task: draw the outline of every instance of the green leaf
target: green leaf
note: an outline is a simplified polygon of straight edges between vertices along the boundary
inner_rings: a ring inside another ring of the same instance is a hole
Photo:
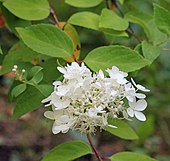
[[[43,75],[44,73],[43,81],[50,83],[51,83],[56,80],[63,75],[61,75],[61,74],[57,69],[57,62],[56,58],[50,58],[52,59],[45,60],[45,62],[40,65],[43,67]],[[63,65],[65,65],[64,63]]]
[[[65,0],[66,3],[72,6],[77,7],[85,8],[89,7],[93,7],[98,5],[104,0]]]
[[[68,21],[69,24],[70,22],[70,24],[79,26],[95,30],[99,30],[99,18],[100,16],[94,13],[88,12],[78,12],[80,13],[76,13],[71,16]]]
[[[154,46],[146,41],[143,41],[142,44],[142,49],[144,57],[150,61],[151,63],[161,54],[161,50],[158,46]]]
[[[39,90],[43,96],[47,97],[51,94],[54,89],[53,85],[43,84],[39,84],[41,85],[36,85],[35,88]]]
[[[123,5],[125,1],[126,0],[118,0],[121,5]]]
[[[113,128],[109,127],[109,126],[105,128],[106,131],[110,133],[123,139],[130,140],[134,140],[138,139],[138,137],[134,130],[125,122],[121,120],[115,119],[117,120],[113,119],[109,119],[109,124],[116,126],[118,128]]]
[[[99,25],[100,28],[112,29],[118,31],[123,31],[127,29],[129,25],[128,21],[120,17],[114,12],[111,10],[107,9],[103,9],[101,15]]]
[[[17,32],[18,32],[21,38],[27,46],[31,48],[33,50],[42,54],[54,57],[60,57],[65,58],[63,57],[71,56],[73,52],[73,43],[69,36],[58,28],[52,25],[46,24],[39,24],[37,25],[33,25],[24,29],[25,28],[17,28]]]
[[[143,28],[146,35],[149,41],[153,43],[155,45],[159,44],[163,42],[167,39],[167,36],[158,30],[158,28],[157,28],[152,16],[142,12],[134,11],[130,11],[132,12],[128,12],[125,16],[125,19],[129,20],[128,21],[139,25]]]
[[[14,65],[17,64],[22,61],[23,62],[30,62],[39,55],[39,54],[35,52],[26,46],[25,45],[24,43],[20,42],[15,44],[14,45],[10,50],[9,52],[5,57],[2,64],[2,70],[0,71],[0,75],[2,75],[11,71]]]
[[[3,55],[3,52],[1,46],[0,47],[0,54]]]
[[[6,8],[16,16],[22,19],[29,20],[41,20],[47,17],[48,17],[49,13],[50,13],[50,9],[49,4],[47,0],[6,0],[3,4]]]
[[[88,145],[81,141],[69,141],[71,142],[67,142],[59,145],[50,151],[42,160],[43,161],[70,161],[85,155],[87,154],[91,154],[92,153],[92,149]]]
[[[43,78],[43,74],[42,70],[43,68],[39,66],[35,66],[32,68],[31,69],[28,74],[28,77],[27,77],[30,83],[31,82],[35,84],[37,84],[41,82]]]
[[[27,87],[26,84],[21,84],[19,85],[18,85],[13,88],[11,93],[12,97],[17,97],[25,91]]]
[[[24,20],[19,18],[15,16],[10,12],[3,6],[1,8],[4,18],[5,16],[5,21],[10,30],[16,34],[17,34],[16,29],[14,28],[19,27],[26,27],[31,25],[31,22],[29,21]]]
[[[128,37],[128,34],[124,31],[116,31],[112,29],[107,29],[101,28],[99,29],[105,33],[105,34],[109,34],[111,36],[126,37]]]
[[[110,157],[111,161],[156,161],[155,159],[151,158],[148,156],[142,154],[131,152],[119,152],[121,153],[116,153],[118,154],[113,155]]]
[[[99,71],[101,68],[103,71],[107,69],[107,68],[111,68],[113,66],[117,66],[121,70],[127,72],[129,72],[137,70],[149,64],[150,62],[145,59],[135,51],[129,48],[122,46],[114,45],[116,46],[106,46],[97,48],[91,51],[87,56],[84,61],[93,71]]]
[[[23,115],[36,109],[42,106],[42,105],[41,101],[45,98],[44,95],[41,94],[40,91],[35,88],[36,87],[30,86],[28,84],[27,89],[27,90],[19,96],[16,102],[16,105],[13,113],[13,117],[14,119],[18,118]]]
[[[154,4],[154,19],[158,28],[163,32],[169,34],[170,34],[170,12],[164,8],[156,4]]]
[[[138,134],[139,138],[136,142],[139,144],[143,144],[145,140],[151,136],[153,134],[155,130],[155,117],[153,115],[149,115],[148,117],[147,115],[147,120],[144,122],[138,122],[136,132]]]

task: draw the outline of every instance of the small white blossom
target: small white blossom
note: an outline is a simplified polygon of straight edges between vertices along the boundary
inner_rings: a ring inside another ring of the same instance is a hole
[[[147,120],[146,119],[145,115],[141,112],[141,111],[145,110],[147,106],[147,102],[144,100],[139,100],[136,102],[137,101],[131,102],[129,102],[129,106],[130,106],[127,110],[127,112],[130,117],[134,117],[135,116],[138,120],[143,121]]]
[[[93,73],[82,63],[80,66],[76,61],[65,67],[58,67],[58,69],[64,76],[64,81],[56,81],[53,83],[54,87],[54,90],[49,97],[43,100],[42,103],[45,103],[45,106],[52,106],[52,111],[46,111],[44,115],[49,119],[54,120],[54,123],[52,129],[53,133],[57,134],[61,132],[64,133],[68,132],[70,130],[79,130],[85,133],[95,133],[97,128],[103,129],[107,126],[114,128],[118,128],[113,125],[109,125],[108,120],[109,117],[113,119],[128,119],[135,116],[138,119],[142,121],[147,120],[142,112],[146,107],[148,105],[144,99],[146,96],[141,93],[137,93],[138,90],[145,91],[149,91],[141,85],[131,84],[126,78],[128,74],[119,70],[118,68],[114,66],[110,69],[105,70],[109,73],[109,77],[105,76],[102,70],[97,73]],[[127,107],[127,102],[129,103],[129,107]]]

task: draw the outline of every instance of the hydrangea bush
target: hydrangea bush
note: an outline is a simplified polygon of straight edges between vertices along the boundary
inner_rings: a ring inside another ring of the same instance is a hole
[[[53,134],[66,133],[70,130],[75,130],[87,135],[90,146],[82,141],[73,141],[64,143],[56,147],[43,157],[42,161],[68,161],[76,159],[84,155],[94,153],[98,160],[125,161],[139,160],[144,161],[154,161],[155,159],[149,157],[138,153],[130,152],[121,152],[113,155],[106,158],[102,157],[96,149],[90,135],[94,135],[98,132],[106,131],[123,139],[134,140],[138,138],[134,130],[129,126],[128,121],[132,121],[134,117],[140,121],[144,121],[148,118],[143,113],[147,106],[145,93],[150,91],[143,86],[136,83],[133,78],[127,78],[129,72],[140,70],[144,67],[149,66],[164,50],[168,50],[167,45],[169,41],[169,22],[170,12],[163,5],[162,0],[154,1],[118,0],[66,0],[62,2],[74,7],[83,8],[83,11],[75,13],[65,22],[59,21],[63,17],[58,18],[54,9],[53,1],[41,0],[0,0],[0,12],[2,13],[3,23],[15,36],[17,41],[5,55],[3,45],[0,49],[0,53],[3,57],[2,67],[0,75],[3,75],[12,71],[15,75],[15,80],[10,91],[10,101],[16,101],[16,105],[12,115],[14,119],[43,106],[47,107],[44,114],[47,118],[54,121],[52,129]],[[99,34],[106,40],[101,47],[94,48],[89,52],[84,53],[81,51],[87,47],[80,41],[78,33],[75,26],[86,28],[85,32],[90,29]],[[99,11],[90,12],[85,9],[96,6],[99,6]],[[146,5],[153,9],[152,10],[144,12],[139,6]],[[138,29],[142,28],[141,32],[138,36]],[[60,5],[60,1],[56,0],[56,4]],[[64,12],[61,6],[60,10]],[[170,4],[167,0],[166,4]]]

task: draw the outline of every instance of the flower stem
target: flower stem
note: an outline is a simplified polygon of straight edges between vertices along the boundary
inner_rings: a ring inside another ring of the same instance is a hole
[[[62,28],[62,26],[61,26],[59,21],[57,17],[53,8],[51,6],[50,11],[50,12],[54,19],[57,25],[61,30]]]
[[[103,161],[103,160],[99,154],[92,141],[89,134],[87,132],[87,137],[91,147],[92,147],[93,150],[95,154],[99,161]]]

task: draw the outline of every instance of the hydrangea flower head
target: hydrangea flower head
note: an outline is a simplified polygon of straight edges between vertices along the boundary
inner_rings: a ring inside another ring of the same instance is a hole
[[[139,121],[145,121],[146,119],[145,115],[141,112],[147,107],[147,102],[143,99],[146,97],[144,94],[136,92],[139,90],[146,92],[150,91],[144,87],[136,83],[132,80],[133,84],[126,79],[128,74],[119,70],[115,65],[110,69],[105,70],[109,74],[109,78],[105,76],[102,70],[97,73],[93,73],[82,63],[80,66],[76,61],[65,67],[58,67],[58,69],[64,76],[64,81],[57,81],[53,83],[54,87],[54,90],[49,97],[43,100],[42,103],[46,103],[45,107],[46,106],[52,106],[52,110],[44,112],[44,114],[48,119],[55,120],[52,129],[53,133],[56,134],[61,133],[59,132],[65,133],[70,130],[79,130],[84,133],[95,133],[98,127],[103,130],[107,125],[113,128],[117,127],[113,125],[109,125],[108,118],[117,119],[128,119],[135,116]]]

